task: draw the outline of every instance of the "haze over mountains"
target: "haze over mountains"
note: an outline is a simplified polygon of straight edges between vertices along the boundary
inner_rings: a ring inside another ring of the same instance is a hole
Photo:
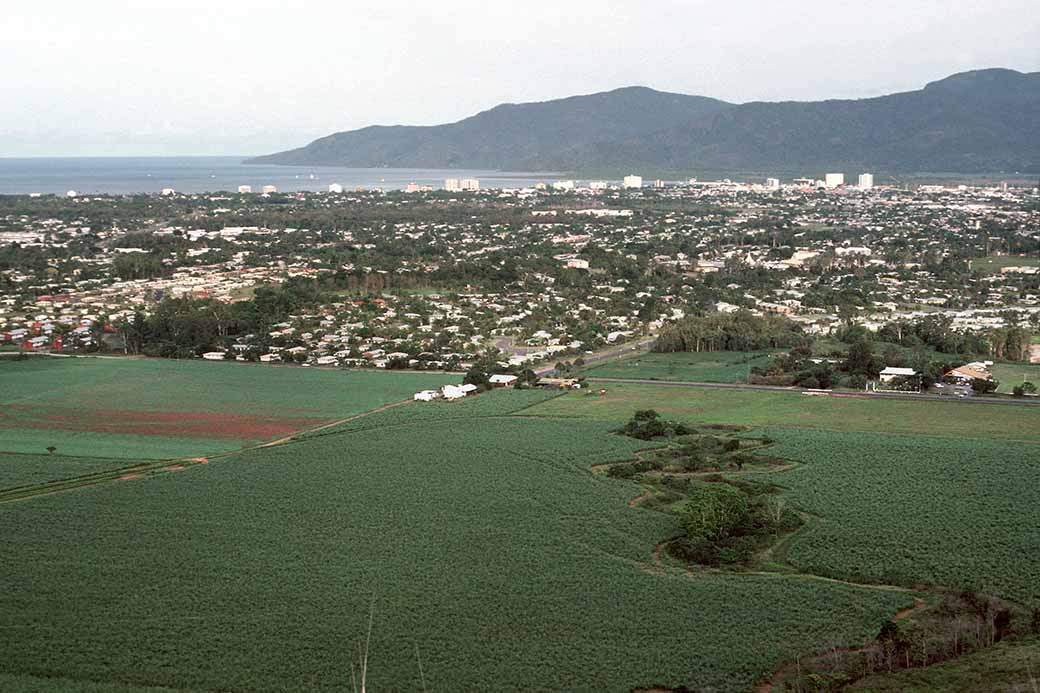
[[[504,104],[452,124],[433,126],[373,126],[326,136],[298,149],[250,159],[246,163],[412,168],[466,168],[529,171],[569,171],[644,168],[664,169],[779,170],[822,168],[946,172],[1040,172],[1040,72],[1024,73],[1000,68],[960,73],[913,91],[866,99],[807,102],[756,102],[733,104],[706,97],[661,92],[640,86],[537,103]]]

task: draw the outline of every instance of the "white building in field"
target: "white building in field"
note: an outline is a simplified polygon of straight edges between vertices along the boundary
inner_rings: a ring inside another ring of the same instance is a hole
[[[872,174],[868,173],[861,173],[858,178],[858,188],[861,190],[871,190],[874,186],[874,178]]]
[[[460,185],[459,179],[455,178],[449,178],[445,179],[444,186],[445,191],[452,192],[457,192],[461,190]]]
[[[898,378],[911,378],[918,375],[914,369],[910,368],[887,367],[879,373],[879,378],[882,383],[889,383]]]
[[[628,175],[623,178],[623,187],[627,189],[638,189],[643,187],[643,180],[641,176],[635,175]]]
[[[831,189],[842,186],[845,182],[843,173],[827,173],[825,176],[824,182],[826,188]]]
[[[328,193],[343,193],[343,185],[336,183],[332,183],[328,185]]]
[[[252,185],[239,185],[237,189],[239,194],[252,194]]]

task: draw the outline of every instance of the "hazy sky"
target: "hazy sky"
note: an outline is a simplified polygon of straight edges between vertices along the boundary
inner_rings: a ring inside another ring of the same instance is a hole
[[[1035,0],[798,0],[657,0],[395,1],[253,0],[132,0],[10,0],[0,12],[0,156],[73,155],[253,154],[298,146],[322,135],[372,124],[434,124],[456,120],[499,103],[548,99],[635,84],[734,101],[856,98],[919,88],[929,81],[969,69],[995,66],[1040,71],[1040,8]]]

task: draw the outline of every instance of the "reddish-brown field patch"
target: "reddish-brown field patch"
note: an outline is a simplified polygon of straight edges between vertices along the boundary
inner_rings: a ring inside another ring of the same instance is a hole
[[[42,430],[62,430],[117,434],[253,441],[273,438],[316,427],[328,422],[329,418],[301,417],[286,417],[181,411],[146,411],[95,409],[81,409],[8,405],[0,413],[0,428],[26,428]]]

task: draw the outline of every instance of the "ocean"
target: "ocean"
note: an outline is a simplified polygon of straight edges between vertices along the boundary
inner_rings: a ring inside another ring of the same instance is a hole
[[[524,187],[555,179],[555,174],[521,173],[471,170],[405,169],[377,169],[310,166],[243,165],[244,157],[118,157],[80,158],[0,158],[0,194],[64,194],[72,189],[80,194],[113,194],[158,193],[166,187],[185,193],[236,191],[240,185],[250,185],[256,193],[265,185],[275,185],[280,192],[307,191],[326,191],[329,184],[338,183],[347,191],[360,186],[367,188],[402,189],[411,182],[441,188],[446,178],[478,178],[483,188]]]

